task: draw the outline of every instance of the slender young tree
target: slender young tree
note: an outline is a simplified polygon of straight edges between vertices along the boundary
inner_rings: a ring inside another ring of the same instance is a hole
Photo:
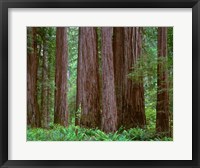
[[[37,98],[37,78],[38,64],[37,45],[37,37],[36,39],[37,33],[37,27],[27,28],[28,40],[27,61],[27,124],[32,126],[33,127],[40,127],[41,125],[40,115]]]
[[[158,30],[158,57],[157,76],[157,107],[156,124],[156,128],[157,132],[161,132],[164,133],[169,134],[169,102],[168,83],[168,76],[166,62],[165,60],[167,59],[167,27],[159,27]]]
[[[103,27],[102,30],[102,80],[103,82],[102,87],[103,85],[102,91],[103,89],[102,96],[102,127],[103,131],[107,132],[113,132],[117,130],[117,112],[116,97],[115,93],[114,74],[113,58],[112,41],[112,28],[110,27]]]
[[[96,28],[92,27],[80,27],[79,36],[79,44],[78,67],[77,92],[77,110],[80,106],[81,108],[81,115],[80,124],[85,127],[93,128],[100,127],[101,122],[100,113],[100,102],[99,98],[100,93],[99,82],[98,61],[97,42],[97,35]]]
[[[83,72],[82,69],[82,51],[81,49],[83,48],[82,43],[82,38],[83,38],[81,34],[81,28],[79,28],[79,35],[78,50],[78,58],[77,73],[77,87],[76,102],[76,106],[75,121],[75,125],[80,125],[80,117],[78,113],[79,113],[82,108],[82,90],[83,92],[82,84],[82,80],[81,73]]]
[[[52,50],[48,50],[48,63],[47,67],[48,65],[48,71],[47,69],[48,73],[48,80],[47,95],[47,125],[48,123],[47,127],[49,128],[50,121],[50,117],[51,107],[53,110],[53,106],[54,102],[53,104],[52,100],[53,95],[52,90],[54,89],[51,89],[51,84],[50,86],[51,80],[52,62],[53,62],[52,60],[52,56],[49,54],[53,51]],[[54,78],[53,79],[54,81]]]
[[[123,100],[122,96],[123,94],[123,90],[124,72],[124,28],[122,27],[114,27],[113,30],[113,60],[114,70],[115,86],[116,96],[117,108],[118,124],[117,122],[118,128],[122,126],[123,124],[123,108],[122,104]]]
[[[67,33],[66,28],[62,27],[57,27],[56,30],[56,63],[55,82],[56,87],[55,92],[55,100],[54,119],[54,123],[56,123],[64,126],[68,126],[68,116],[67,97],[67,61],[68,57],[67,48]]]
[[[133,79],[128,78],[128,74],[132,71],[134,71],[134,69],[133,68],[141,54],[142,48],[142,39],[141,28],[137,27],[126,27],[124,31],[124,77],[123,90],[124,88],[123,95],[123,124],[127,129],[130,128],[139,126],[140,127],[144,127],[146,123],[145,111],[144,96],[144,89],[142,80],[142,76],[140,82],[132,80]]]

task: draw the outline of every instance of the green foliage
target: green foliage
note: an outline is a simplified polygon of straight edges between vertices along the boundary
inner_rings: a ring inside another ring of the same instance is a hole
[[[78,27],[70,27],[67,29],[68,37],[68,88],[69,92],[70,90],[73,86],[74,85],[76,85],[77,70],[77,66],[78,50]]]
[[[169,77],[168,75],[169,81],[169,89],[170,105],[171,119],[173,119],[173,112],[172,114],[173,110],[173,27],[169,27],[171,28],[168,28],[168,40],[167,38],[168,42],[168,62],[169,68],[168,66],[169,73]]]
[[[150,103],[148,109],[146,106],[145,111],[146,116],[147,128],[149,130],[155,130],[156,126],[156,109],[151,107],[151,105]]]
[[[32,43],[32,37],[33,39],[32,34],[32,30],[29,26],[27,29],[27,54],[33,52]]]
[[[54,27],[38,27],[37,30],[37,34],[36,41],[37,39],[38,61],[39,61],[38,70],[37,90],[37,98],[40,111],[41,115],[42,113],[41,105],[42,101],[42,86],[45,85],[42,81],[43,63],[43,52],[44,44],[45,42],[47,47],[48,69],[48,83],[46,83],[46,84],[49,89],[49,98],[48,96],[49,106],[50,122],[53,122],[54,108],[54,101],[55,81],[55,67],[56,43],[56,28]]]
[[[163,70],[167,69],[168,75],[168,83],[169,87],[168,90],[169,96],[170,122],[170,126],[172,131],[173,129],[173,29],[172,27],[168,28],[168,34],[167,38],[168,48],[168,53],[167,57],[162,57],[158,58],[157,53],[157,29],[156,27],[153,27],[149,28],[144,28],[143,37],[144,42],[143,43],[143,49],[142,54],[135,65],[132,68],[132,72],[127,76],[135,82],[142,83],[144,84],[145,96],[145,110],[147,125],[147,130],[155,130],[156,126],[156,111],[157,93],[160,90],[157,90],[157,66],[158,64],[162,64]],[[145,135],[149,135],[151,131],[150,131]]]
[[[67,97],[68,95],[68,104],[69,118],[69,124],[74,124],[75,120],[74,122],[76,110],[76,85],[72,85],[70,89],[70,92],[69,90]]]
[[[173,27],[168,28],[167,45],[168,43],[168,56],[166,57],[162,57],[158,58],[157,55],[157,27],[146,27],[143,31],[143,47],[142,54],[135,65],[132,68],[132,72],[127,76],[135,82],[142,83],[144,84],[145,96],[145,109],[147,117],[148,119],[148,114],[150,114],[146,111],[152,111],[151,114],[156,114],[157,91],[157,65],[160,64],[164,65],[163,70],[167,69],[168,75],[168,82],[169,86],[168,90],[169,94],[170,107],[171,121],[173,120],[173,116],[172,118],[173,112]],[[149,119],[153,119],[150,116]]]
[[[68,95],[67,93],[68,98],[68,102],[69,118],[69,122],[70,124],[74,124],[75,120],[76,106],[76,92],[77,68],[78,50],[78,27],[69,27],[67,32],[68,36],[68,75],[67,73],[68,79]]]
[[[161,135],[157,134],[152,130],[136,128],[128,129],[130,130],[125,130],[121,128],[117,131],[115,133],[111,133],[107,134],[98,129],[92,129],[82,128],[78,126],[75,126],[71,125],[67,128],[63,127],[59,125],[55,125],[48,130],[47,129],[35,128],[36,129],[28,128],[27,133],[27,140],[30,141],[172,141],[172,138],[168,137],[165,137]]]

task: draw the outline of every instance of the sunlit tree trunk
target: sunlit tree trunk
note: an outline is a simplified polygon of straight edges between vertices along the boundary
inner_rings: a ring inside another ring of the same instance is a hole
[[[169,134],[169,102],[168,83],[168,76],[166,63],[167,57],[167,27],[159,27],[158,30],[158,62],[157,73],[158,77],[157,82],[157,107],[156,124],[156,128],[157,132],[161,132],[164,133]]]
[[[68,116],[67,97],[67,61],[68,57],[67,48],[67,33],[66,28],[62,27],[57,27],[56,30],[56,63],[55,82],[56,87],[55,92],[55,100],[54,119],[54,123],[59,124],[64,126],[68,126]]]
[[[103,131],[107,132],[113,132],[117,130],[117,112],[116,97],[115,93],[114,74],[113,59],[112,40],[112,28],[110,27],[103,27],[102,30],[102,79],[103,83],[102,88],[103,92],[102,93],[102,127]]]

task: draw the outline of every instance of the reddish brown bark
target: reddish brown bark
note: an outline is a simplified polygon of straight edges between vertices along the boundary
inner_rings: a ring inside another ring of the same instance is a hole
[[[100,113],[100,102],[99,98],[100,93],[99,82],[98,61],[97,44],[97,35],[96,28],[90,27],[81,27],[79,33],[80,31],[79,37],[80,35],[79,42],[79,52],[78,65],[77,94],[77,110],[79,106],[80,108],[81,106],[81,115],[80,124],[85,127],[93,128],[100,127],[101,122]]]
[[[112,41],[112,28],[110,27],[106,27],[102,28],[102,72],[103,86],[102,91],[103,89],[102,96],[102,127],[103,131],[107,132],[113,132],[117,130],[117,114],[116,97],[115,93],[114,74],[113,58]]]
[[[56,87],[55,92],[55,102],[54,119],[54,123],[59,124],[64,126],[68,126],[68,117],[67,98],[67,61],[68,57],[67,50],[67,35],[66,28],[62,27],[57,27],[56,30],[56,63],[55,82]]]
[[[117,115],[118,121],[117,126],[118,128],[122,126],[123,122],[123,115],[122,104],[123,100],[122,98],[124,75],[124,28],[122,27],[114,27],[113,30],[113,60],[114,68],[115,86],[116,97],[117,107]]]
[[[37,43],[36,36],[37,32],[36,31],[36,27],[32,27],[34,28],[30,28],[26,29],[28,30],[27,34],[29,39],[28,38],[29,43],[28,41],[27,61],[27,124],[32,126],[33,127],[40,127],[41,125],[40,115],[37,98],[37,76],[38,64],[37,47]]]
[[[48,120],[48,105],[49,107],[48,100],[48,92],[49,88],[48,83],[48,55],[47,46],[46,35],[44,32],[43,43],[43,57],[42,74],[42,98],[41,105],[42,121],[42,127],[44,128],[48,128],[49,125]],[[44,29],[43,31],[45,31]]]
[[[157,82],[158,89],[157,90],[157,109],[156,124],[156,128],[157,132],[162,132],[168,134],[169,134],[169,102],[168,83],[168,78],[167,67],[164,60],[167,59],[167,27],[159,27],[158,30],[158,62],[157,73],[158,77]]]
[[[128,128],[137,127],[144,127],[146,123],[145,111],[144,96],[144,91],[143,82],[134,81],[133,79],[128,78],[128,74],[132,71],[135,71],[132,68],[137,61],[141,54],[142,46],[142,41],[141,28],[135,27],[126,27],[124,33],[124,66],[125,64],[124,72],[125,80],[124,78],[123,89],[124,89],[123,94],[123,124],[128,130]]]

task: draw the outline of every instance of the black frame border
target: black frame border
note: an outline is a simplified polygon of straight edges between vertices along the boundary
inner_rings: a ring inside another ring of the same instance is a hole
[[[140,168],[155,167],[176,168],[174,167],[196,168],[200,168],[200,116],[199,111],[200,105],[199,101],[200,91],[200,56],[199,52],[200,44],[200,0],[94,0],[24,0],[0,0],[0,167],[5,168],[17,168],[26,167],[31,168],[35,167],[39,168],[52,167],[60,167],[58,168],[67,167],[81,168],[90,167],[119,167],[117,168],[127,167]],[[8,8],[192,8],[192,112],[193,110],[192,119],[192,160],[116,160],[71,160],[67,161],[51,160],[47,161],[43,160],[8,160],[8,69]]]

